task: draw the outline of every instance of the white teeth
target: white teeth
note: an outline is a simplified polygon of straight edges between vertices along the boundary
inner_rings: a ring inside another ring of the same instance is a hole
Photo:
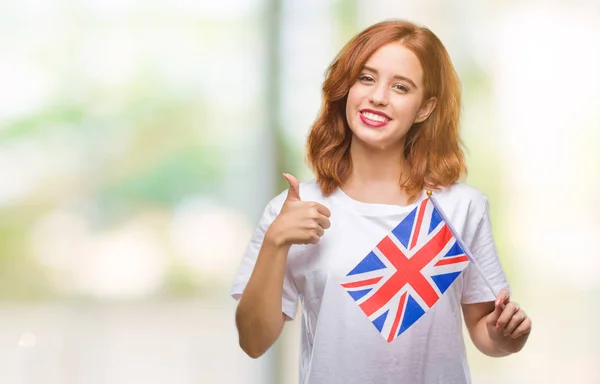
[[[385,117],[368,112],[362,112],[362,115],[366,117],[367,119],[379,122],[386,122],[390,119],[385,118]]]

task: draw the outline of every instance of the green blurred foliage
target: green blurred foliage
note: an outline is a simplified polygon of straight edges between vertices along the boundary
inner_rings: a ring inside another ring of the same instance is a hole
[[[4,124],[0,129],[0,147],[19,141],[35,143],[46,149],[40,156],[56,156],[50,143],[58,137],[74,148],[80,171],[67,174],[51,175],[30,191],[0,208],[0,300],[52,299],[63,294],[52,282],[51,272],[42,267],[32,254],[30,234],[36,222],[46,214],[58,208],[72,209],[85,216],[96,230],[108,229],[149,208],[169,210],[189,195],[217,195],[225,166],[223,150],[202,137],[206,133],[201,124],[206,114],[202,102],[191,95],[172,94],[165,85],[155,80],[152,92],[147,89],[130,94],[130,99],[100,112],[84,100],[79,103],[60,103]],[[164,291],[190,294],[192,277],[180,273],[169,273]],[[143,94],[160,94],[150,99]]]

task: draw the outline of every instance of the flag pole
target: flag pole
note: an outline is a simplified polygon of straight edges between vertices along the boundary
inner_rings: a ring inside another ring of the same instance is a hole
[[[441,216],[444,221],[452,233],[454,237],[466,255],[472,263],[475,268],[482,277],[489,288],[496,298],[498,296],[499,292],[496,291],[486,276],[466,245],[462,240],[458,233],[453,227],[439,204],[437,200],[433,195],[432,190],[427,190],[427,195],[432,202],[435,208]]]

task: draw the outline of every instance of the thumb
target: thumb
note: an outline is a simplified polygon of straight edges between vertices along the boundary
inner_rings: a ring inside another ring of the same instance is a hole
[[[286,201],[299,201],[301,200],[299,190],[299,182],[293,175],[285,173],[283,175],[284,177],[288,182],[290,186],[287,196]]]
[[[502,308],[500,305],[496,305],[493,311],[487,316],[486,321],[488,327],[496,327],[498,319],[502,313]]]
[[[496,298],[495,305],[496,307],[500,307],[504,310],[505,305],[509,303],[510,301],[510,294],[509,290],[505,288],[501,290],[498,294]]]
[[[502,289],[499,293],[494,303],[495,305],[494,311],[487,316],[487,322],[489,326],[495,327],[497,322],[505,307],[510,301],[510,292],[506,289]]]

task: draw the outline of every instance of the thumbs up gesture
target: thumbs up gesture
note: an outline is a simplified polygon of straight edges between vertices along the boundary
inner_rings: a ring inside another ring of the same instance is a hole
[[[321,204],[314,202],[306,202],[301,200],[299,192],[299,182],[295,177],[289,174],[283,174],[284,178],[289,182],[290,186],[286,199],[279,214],[269,228],[265,237],[273,241],[276,245],[283,246],[290,246],[293,244],[314,244],[318,243],[320,238],[330,226],[330,222],[329,218],[331,214],[328,208]]]

